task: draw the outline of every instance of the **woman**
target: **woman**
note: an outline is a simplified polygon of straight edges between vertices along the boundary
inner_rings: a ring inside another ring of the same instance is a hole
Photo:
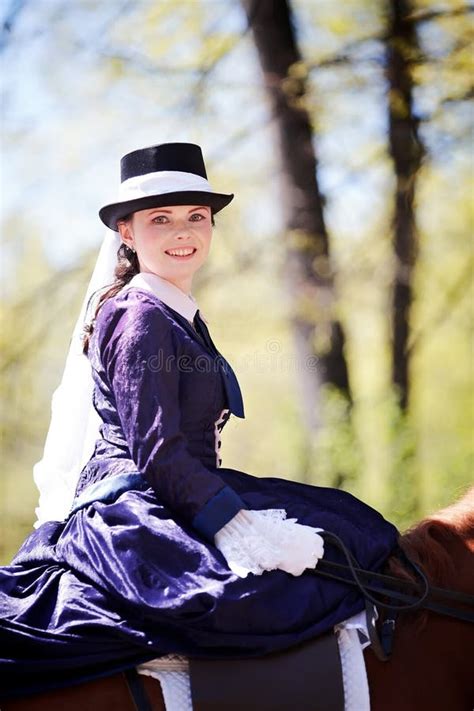
[[[230,416],[245,417],[240,387],[232,368],[215,347],[191,291],[193,277],[209,255],[215,214],[229,204],[234,196],[215,192],[208,183],[201,149],[192,143],[169,143],[129,152],[122,160],[120,199],[100,209],[100,218],[121,239],[114,284],[102,293],[83,341],[93,377],[93,404],[100,424],[92,454],[80,473],[72,505],[64,520],[44,520],[20,548],[11,565],[0,571],[0,636],[2,685],[7,694],[47,689],[71,680],[95,678],[171,652],[206,658],[256,656],[287,648],[317,635],[365,608],[363,598],[349,587],[302,574],[322,557],[342,562],[338,551],[324,545],[318,531],[327,530],[340,535],[364,568],[377,569],[396,545],[398,531],[376,512],[345,492],[302,484],[276,477],[261,477],[220,466],[220,432]],[[68,447],[79,447],[83,441],[70,438]]]

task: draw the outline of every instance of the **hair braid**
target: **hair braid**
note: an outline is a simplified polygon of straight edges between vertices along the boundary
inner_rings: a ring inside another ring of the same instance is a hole
[[[107,300],[115,296],[134,276],[140,272],[139,263],[137,254],[133,251],[123,242],[117,252],[118,263],[115,268],[114,273],[115,280],[99,298],[93,317],[84,327],[82,339],[83,347],[83,353],[87,355],[89,346],[90,338],[94,330],[96,318],[100,309]]]

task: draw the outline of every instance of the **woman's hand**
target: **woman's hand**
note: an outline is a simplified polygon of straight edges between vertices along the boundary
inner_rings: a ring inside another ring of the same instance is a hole
[[[223,554],[231,570],[240,577],[246,577],[249,572],[259,575],[266,571],[279,569],[298,577],[308,568],[314,568],[319,560],[324,554],[324,542],[317,529],[306,525],[298,524],[296,519],[287,519],[285,509],[269,509],[265,510],[241,510],[213,536],[216,546]]]

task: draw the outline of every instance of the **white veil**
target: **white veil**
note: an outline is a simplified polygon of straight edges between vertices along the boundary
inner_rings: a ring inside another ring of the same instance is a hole
[[[92,404],[93,384],[89,360],[82,352],[81,337],[85,323],[90,319],[92,313],[89,301],[95,291],[115,281],[114,270],[117,263],[117,254],[121,241],[120,234],[107,228],[71,339],[61,382],[53,394],[51,404],[51,418],[42,459],[33,466],[33,478],[39,490],[39,504],[36,510],[37,520],[34,524],[35,528],[48,520],[63,520],[69,513],[80,472],[92,454],[95,442],[99,435],[99,428],[101,421]]]

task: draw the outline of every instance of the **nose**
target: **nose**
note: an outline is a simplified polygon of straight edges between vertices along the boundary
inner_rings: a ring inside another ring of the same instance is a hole
[[[189,229],[189,225],[190,224],[185,221],[181,222],[183,223],[178,223],[176,227],[176,238],[183,240],[189,239],[191,235],[191,230]]]

